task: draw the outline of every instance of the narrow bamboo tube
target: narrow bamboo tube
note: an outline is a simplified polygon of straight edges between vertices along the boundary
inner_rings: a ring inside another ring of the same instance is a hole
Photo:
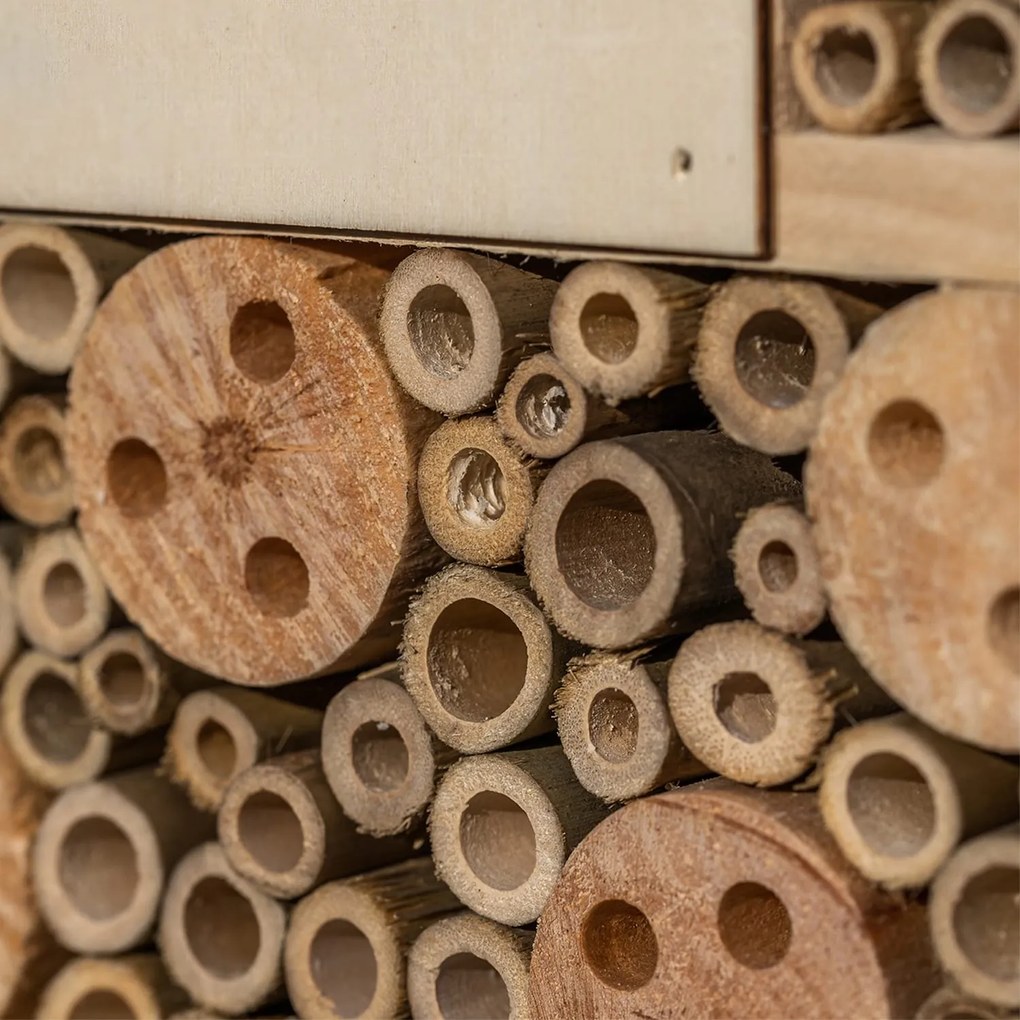
[[[891,888],[926,885],[963,839],[1018,818],[1017,788],[1020,772],[1014,764],[932,731],[905,713],[861,724],[838,735],[823,758],[820,803],[826,823],[845,855],[864,875]]]
[[[380,328],[390,366],[404,390],[424,405],[449,416],[472,413],[491,406],[517,363],[535,349],[548,345],[548,319],[557,284],[497,260],[451,249],[435,248],[418,250],[399,264],[387,285],[380,316]]]
[[[65,397],[57,394],[31,394],[19,398],[6,410],[0,423],[0,503],[14,516],[26,524],[38,527],[46,527],[66,521],[74,508],[70,476],[64,457],[64,421]]]
[[[930,6],[921,0],[862,0],[858,2],[830,4],[810,10],[801,20],[790,53],[794,81],[801,98],[817,122],[829,130],[853,133],[874,133],[895,129],[926,119],[917,78],[917,38],[927,18]]]
[[[508,925],[527,925],[539,917],[558,879],[567,856],[589,830],[608,814],[607,806],[579,786],[565,754],[557,747],[464,757],[450,768],[438,787],[430,816],[430,834],[437,871],[464,905],[479,914]]]
[[[555,729],[549,708],[566,664],[576,648],[554,631],[545,618],[525,578],[457,563],[430,579],[408,612],[403,639],[403,677],[406,688],[427,724],[445,744],[465,753],[491,751]]]
[[[0,674],[12,662],[21,645],[21,636],[18,628],[14,582],[14,573],[26,533],[26,528],[11,523],[0,522]]]
[[[484,565],[501,565],[519,560],[526,526],[540,484],[548,468],[511,448],[492,417],[476,417],[444,423],[426,442],[418,465],[418,492],[424,518],[435,541],[458,560]]]
[[[948,130],[959,136],[970,138],[987,137],[1014,130],[1020,125],[1020,9],[1013,0],[945,0],[935,10],[921,37],[918,60],[918,71],[925,104],[929,113]]]
[[[101,297],[116,279],[143,257],[145,250],[106,236],[45,225],[24,223],[0,226],[0,339],[12,356],[38,372],[60,375],[69,370]]]
[[[164,247],[126,275],[96,314],[71,378],[67,444],[82,532],[117,601],[152,640],[174,658],[204,672],[250,686],[268,686],[378,661],[394,651],[409,594],[443,561],[420,517],[415,482],[418,453],[437,418],[405,397],[391,376],[378,340],[376,310],[388,271],[338,252],[251,237],[203,237]]]
[[[923,905],[879,891],[849,867],[824,829],[812,794],[757,791],[719,779],[631,802],[598,826],[572,855],[539,924],[530,969],[530,999],[534,1015],[545,1017],[729,1017],[733,1018],[911,1016],[940,980],[928,939]]]
[[[531,584],[561,633],[600,648],[624,648],[685,628],[738,599],[728,553],[742,516],[755,505],[797,495],[798,484],[762,455],[740,447],[723,435],[705,432],[662,432],[594,442],[581,446],[553,467],[538,496],[525,541],[526,565]],[[700,510],[711,505],[711,515]]]
[[[410,945],[427,924],[457,908],[457,900],[435,874],[429,857],[408,861],[342,881],[325,884],[298,903],[291,918],[284,954],[287,990],[298,1016],[312,1020],[329,1017],[368,1017],[379,1020],[407,1016],[406,955]]]
[[[229,1015],[245,1014],[273,1001],[282,994],[282,952],[287,919],[286,908],[233,872],[219,843],[211,842],[195,847],[178,864],[169,878],[160,913],[158,940],[168,972],[196,1003]]]
[[[322,727],[322,763],[329,786],[345,814],[362,830],[374,836],[387,836],[410,829],[432,800],[437,776],[459,755],[434,736],[400,680],[400,665],[392,664],[359,678],[339,691],[328,705]]]
[[[77,958],[67,964],[46,987],[39,1006],[38,1020],[111,1020],[149,1020],[167,1017],[189,1004],[188,996],[168,975],[159,956],[153,953],[141,953],[113,959]]]
[[[112,606],[108,591],[93,559],[86,550],[76,528],[69,527],[39,533],[24,544],[14,578],[15,598],[20,628],[29,643],[51,654],[66,657],[76,656],[96,641],[106,630],[111,620]]]
[[[841,376],[852,348],[866,327],[882,310],[877,306],[822,284],[807,281],[737,276],[718,289],[702,319],[693,374],[703,396],[726,432],[739,442],[770,454],[791,454],[805,449],[816,431],[825,398]]]
[[[182,792],[152,769],[137,769],[65,790],[51,805],[40,826],[32,855],[32,876],[41,911],[61,944],[78,953],[116,953],[144,944],[153,931],[167,875],[186,852],[214,832],[214,820],[193,807]]]
[[[754,619],[762,625],[786,633],[802,636],[818,627],[826,618],[826,600],[818,555],[811,532],[811,526],[799,503],[777,502],[754,508],[749,512],[741,525],[731,551],[736,583]]]
[[[1003,1020],[1014,1015],[1006,1009],[973,997],[947,983],[926,1000],[915,1015],[915,1020]]]
[[[554,707],[562,747],[582,787],[609,803],[627,801],[671,782],[704,775],[710,770],[695,758],[677,735],[666,700],[666,685],[672,658],[611,655],[597,652],[570,662],[562,685],[557,692]]]
[[[1015,291],[950,288],[916,297],[882,316],[869,329],[838,386],[830,393],[806,467],[805,495],[833,620],[866,668],[899,704],[941,732],[994,750],[1016,753],[1020,746],[1020,541],[1015,498],[1020,488],[1020,403],[1012,381],[1020,377],[1020,296]],[[959,337],[971,338],[963,349]]]
[[[571,271],[557,293],[550,315],[550,333],[555,354],[584,387],[612,402],[651,393],[687,379],[701,316],[711,288],[686,276],[625,263],[588,262]]]
[[[510,1020],[531,1020],[527,988],[533,932],[510,928],[469,912],[462,912],[434,922],[419,935],[408,956],[407,975],[408,998],[412,1015],[418,1020],[456,1020],[467,1017],[478,1018],[501,1017]]]
[[[331,791],[321,765],[318,749],[290,753],[256,765],[239,774],[229,785],[218,812],[218,836],[229,863],[239,875],[270,896],[286,899],[299,897],[321,883],[408,858],[424,843],[412,834],[379,838],[360,833],[355,823],[346,817]]]
[[[217,810],[228,785],[235,776],[259,762],[286,752],[318,746],[323,715],[314,709],[292,704],[262,693],[225,686],[190,694],[180,703],[167,737],[165,765],[171,778],[185,787],[195,804],[206,810]]]
[[[1014,1011],[1020,1006],[1020,922],[1017,905],[1020,894],[1020,828],[1012,825],[973,839],[957,850],[936,878],[931,890],[929,912],[933,942],[942,966],[966,993]]]

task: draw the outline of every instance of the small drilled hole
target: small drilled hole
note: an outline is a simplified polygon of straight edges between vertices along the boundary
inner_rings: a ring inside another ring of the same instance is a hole
[[[630,357],[637,345],[639,330],[637,318],[631,306],[621,295],[612,293],[601,293],[593,296],[586,302],[580,316],[580,333],[585,346],[594,357],[607,364],[618,364]]]
[[[88,992],[76,1001],[67,1014],[68,1020],[136,1020],[138,1015],[126,1000],[112,990],[99,989]]]
[[[565,386],[560,380],[549,374],[539,374],[530,378],[521,389],[517,399],[515,410],[517,421],[526,433],[536,439],[552,439],[562,432],[571,409],[571,402]]]
[[[427,371],[443,379],[454,379],[468,364],[474,351],[475,337],[471,316],[460,296],[449,286],[438,284],[426,287],[417,294],[409,306],[407,326],[412,347],[419,361]]]
[[[43,671],[33,678],[25,693],[22,711],[22,723],[25,734],[35,751],[46,760],[64,763],[75,761],[85,750],[93,729],[77,691],[61,676]]]
[[[515,801],[494,791],[485,791],[472,796],[461,815],[459,833],[461,851],[468,866],[477,878],[492,888],[504,891],[515,890],[528,881],[535,869],[537,860],[535,833],[527,813]]]
[[[1008,668],[1020,674],[1020,587],[1014,586],[1002,591],[990,606],[988,618],[988,638],[992,647]]]
[[[973,876],[965,885],[954,908],[952,923],[957,942],[967,959],[980,971],[997,981],[1014,982],[1020,977],[1020,913],[1017,908],[1020,898],[1020,870],[1017,866],[1000,865],[990,867]]]
[[[905,858],[913,856],[923,850],[935,833],[936,813],[934,795],[925,777],[914,765],[899,755],[883,752],[867,756],[854,767],[846,783],[847,809],[858,834],[874,853],[889,857]]]
[[[788,544],[780,540],[774,540],[767,543],[760,552],[758,564],[759,575],[764,586],[768,591],[778,594],[786,591],[795,583],[798,573],[798,566],[796,553]]]
[[[399,731],[393,726],[385,722],[369,721],[358,727],[351,736],[351,751],[353,768],[358,777],[367,788],[375,792],[390,792],[400,787],[406,779],[409,771],[409,755],[407,747]]]
[[[251,902],[226,880],[217,876],[200,879],[188,895],[183,914],[184,934],[192,953],[199,964],[218,979],[229,980],[241,977],[249,971],[257,958],[261,942],[261,935],[258,919]]]
[[[868,438],[868,452],[874,470],[885,483],[900,488],[911,488],[925,485],[934,479],[941,469],[945,445],[943,429],[935,415],[920,403],[910,400],[899,400],[888,405],[873,419]]]
[[[153,514],[164,506],[167,498],[167,474],[162,458],[154,449],[139,439],[131,438],[119,442],[114,446],[108,458],[106,470],[108,492],[113,501],[124,515],[130,517],[143,517]]]
[[[679,147],[672,153],[671,165],[672,175],[675,180],[680,181],[684,180],[691,171],[693,164],[693,155],[687,148]]]
[[[978,15],[961,19],[943,39],[938,52],[938,71],[941,84],[952,103],[966,112],[980,114],[991,110],[1005,99],[1015,70],[1015,55],[1009,40],[991,19]]]
[[[861,102],[868,94],[874,85],[877,74],[878,57],[871,37],[864,31],[848,25],[833,27],[825,33],[815,49],[814,76],[819,88],[829,101],[840,106],[851,107]]]
[[[147,685],[145,669],[137,656],[127,652],[115,652],[104,659],[98,671],[98,685],[105,700],[115,707],[129,708],[138,705],[146,694]]]
[[[435,993],[441,1016],[445,1020],[477,1020],[483,1018],[494,1020],[509,1020],[511,1007],[509,992],[499,971],[488,962],[469,952],[463,952],[448,956],[440,965],[435,980]]]
[[[622,900],[608,900],[598,904],[590,910],[582,922],[581,943],[586,963],[599,980],[613,989],[631,991],[641,988],[651,980],[657,968],[659,954],[658,945],[654,930],[646,915],[635,906]]]
[[[19,328],[31,336],[43,341],[53,341],[62,337],[70,325],[77,307],[77,296],[71,273],[61,257],[56,252],[34,245],[27,245],[11,252],[4,263],[0,284],[8,311]]]
[[[278,303],[271,301],[254,301],[241,306],[234,315],[230,331],[230,352],[235,364],[240,371],[255,382],[266,384],[276,382],[286,374],[293,364],[296,352],[296,340],[294,328],[286,312]]]
[[[96,921],[107,921],[123,914],[132,905],[140,880],[136,849],[122,828],[109,819],[101,816],[90,816],[76,821],[64,835],[59,852],[59,868],[60,884],[77,911]]]
[[[300,820],[291,805],[282,797],[269,791],[259,791],[249,796],[243,803],[238,814],[237,827],[240,842],[257,864],[268,871],[276,873],[285,873],[296,867],[301,860],[304,844],[304,835]]]
[[[714,686],[714,709],[718,718],[728,732],[744,743],[756,743],[770,736],[775,729],[777,712],[776,700],[769,685],[754,672],[731,672]]]
[[[45,496],[57,491],[67,484],[68,473],[60,440],[52,431],[41,426],[35,426],[27,429],[18,436],[13,453],[13,468],[21,486],[30,493]]]
[[[782,410],[798,404],[808,392],[815,374],[816,351],[812,339],[799,320],[777,308],[757,312],[750,317],[740,330],[734,346],[734,368],[737,379],[748,394],[760,403],[773,409]]]
[[[64,561],[56,564],[47,572],[43,585],[42,598],[47,614],[52,622],[59,627],[66,628],[73,627],[84,618],[86,611],[86,597],[85,582],[76,566],[69,562]]]
[[[360,1017],[366,1014],[375,996],[378,978],[378,964],[372,943],[359,927],[346,920],[335,919],[327,922],[318,930],[309,947],[309,968],[311,977],[321,994],[331,1002],[339,1017]]]
[[[232,778],[237,768],[237,748],[233,737],[225,727],[215,720],[207,719],[199,727],[196,737],[196,750],[199,758],[206,770],[218,780],[225,782]]]
[[[777,895],[765,886],[754,882],[740,882],[729,888],[720,901],[717,919],[719,933],[723,944],[736,961],[746,967],[757,970],[775,967],[787,955],[792,939],[792,922],[786,907]]]
[[[637,746],[639,727],[639,717],[635,704],[627,694],[617,688],[609,688],[599,692],[592,700],[588,714],[588,735],[594,750],[605,761],[615,764],[626,762],[632,757]]]
[[[281,538],[273,537],[258,540],[248,552],[245,563],[245,582],[246,588],[257,608],[265,615],[284,618],[295,616],[306,607],[310,586],[308,570],[304,560],[291,543]]]
[[[465,448],[456,454],[450,463],[447,473],[447,501],[462,522],[473,527],[489,527],[500,519],[506,508],[506,486],[505,477],[497,461],[486,451],[476,448]]]

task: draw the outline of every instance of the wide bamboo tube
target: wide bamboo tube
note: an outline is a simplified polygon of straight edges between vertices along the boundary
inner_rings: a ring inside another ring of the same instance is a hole
[[[555,690],[574,647],[553,630],[545,618],[525,578],[458,563],[432,578],[410,609],[405,625],[402,662],[404,685],[430,728],[449,746],[466,753],[490,751],[554,729],[555,725],[549,710]]]
[[[591,828],[609,813],[607,806],[579,786],[567,759],[558,746],[531,750],[465,757],[451,767],[438,787],[430,816],[430,834],[437,871],[465,906],[486,917],[510,925],[530,924],[540,915],[558,879],[568,854]]]
[[[1014,0],[945,0],[935,10],[921,37],[918,59],[918,71],[925,104],[929,113],[947,129],[957,135],[968,138],[987,137],[1014,130],[1020,125],[1020,9]]]
[[[457,908],[457,900],[435,875],[430,858],[420,858],[320,887],[298,904],[290,921],[284,956],[287,989],[298,1016],[312,1020],[329,1017],[369,1017],[380,1020],[406,1016],[407,1007],[405,958],[409,947],[424,926]]]
[[[9,522],[0,522],[0,673],[2,673],[14,658],[21,646],[21,637],[17,621],[16,599],[14,585],[14,573],[25,537],[27,529]]]
[[[218,836],[228,861],[235,871],[261,891],[278,898],[291,899],[302,895],[323,882],[354,874],[410,857],[423,842],[412,835],[377,838],[360,833],[355,823],[346,817],[330,790],[317,748],[275,757],[240,773],[228,787],[218,812]]]
[[[803,451],[815,433],[825,397],[840,378],[855,341],[882,309],[870,303],[815,282],[740,276],[724,284],[714,296],[703,316],[693,373],[704,398],[727,433],[741,443],[770,454],[788,454]]]
[[[430,436],[423,449],[418,468],[418,490],[422,511],[432,536],[449,554],[460,560],[488,566],[510,563],[520,559],[524,534],[537,492],[548,468],[510,446],[492,417],[476,417],[445,423]]]
[[[550,331],[554,353],[583,386],[612,403],[650,393],[687,379],[701,316],[712,289],[686,276],[624,263],[588,262],[571,271],[557,293],[550,316]]]
[[[875,321],[828,400],[807,464],[805,494],[834,623],[870,673],[902,706],[945,734],[1003,752],[1020,750],[1020,585],[1020,530],[1017,526],[1016,494],[1020,489],[1020,399],[1013,381],[1020,377],[1020,298],[1015,291],[954,288],[918,296]]]
[[[526,540],[526,567],[533,587],[562,634],[601,648],[625,648],[684,628],[738,600],[728,553],[742,516],[755,505],[797,495],[798,484],[761,454],[740,447],[723,435],[705,432],[662,432],[587,443],[554,465],[538,496]],[[711,515],[701,511],[711,505]]]
[[[548,318],[557,284],[494,259],[450,249],[435,248],[419,250],[400,263],[387,285],[380,318],[380,328],[391,368],[405,390],[424,405],[449,416],[469,414],[491,406],[515,365],[529,353],[548,344]]]
[[[408,400],[391,377],[377,339],[376,309],[388,272],[336,252],[248,237],[206,237],[166,247],[128,274],[98,311],[71,378],[67,443],[83,535],[119,602],[144,631],[172,657],[204,672],[247,685],[266,686],[377,660],[396,648],[397,628],[412,589],[442,561],[421,520],[415,485],[417,454],[436,418]]]
[[[669,678],[669,707],[680,738],[694,756],[721,775],[748,784],[771,786],[789,782],[807,771],[836,728],[862,719],[894,712],[897,705],[873,682],[847,647],[838,641],[801,641],[766,629],[748,620],[710,625],[686,639],[672,665]]]
[[[874,133],[898,128],[926,119],[917,78],[917,38],[929,14],[929,5],[921,0],[862,0],[858,2],[829,4],[808,11],[799,24],[790,53],[794,81],[801,98],[817,122],[830,130],[854,133]]]
[[[145,255],[144,249],[98,234],[66,230],[53,226],[25,223],[0,226],[0,341],[15,358],[39,372],[60,375],[69,370],[102,296],[114,281]]]
[[[201,844],[181,860],[170,877],[162,905],[159,924],[159,945],[169,974],[199,1004],[228,1015],[247,1013],[282,996],[282,952],[287,919],[285,907],[234,873],[218,843]]]
[[[531,1020],[527,989],[533,933],[528,930],[512,929],[467,911],[437,921],[424,930],[415,942],[408,956],[407,983],[410,1010],[416,1020],[455,1020],[466,1017],[480,1018],[501,1017],[510,1020]]]
[[[952,983],[948,982],[925,1001],[915,1015],[915,1020],[1003,1020],[1014,1015],[1006,1009],[973,997],[955,987]]]
[[[32,394],[18,399],[6,410],[0,423],[0,503],[14,516],[28,525],[45,527],[64,522],[73,510],[72,486],[64,455],[64,415],[65,399],[62,395]]]
[[[195,803],[204,810],[217,810],[228,785],[235,776],[259,762],[286,752],[318,746],[323,714],[314,709],[290,703],[263,693],[224,686],[191,694],[180,703],[166,740],[165,765],[171,778],[185,787]]]
[[[1017,793],[1020,772],[1014,764],[937,733],[905,714],[859,725],[838,735],[822,761],[820,802],[824,820],[846,856],[864,875],[891,888],[927,885],[961,840],[1017,818],[1019,812]]]
[[[531,961],[530,994],[534,1015],[550,1017],[678,1016],[731,1018],[910,1016],[938,983],[922,905],[877,891],[846,863],[824,828],[812,794],[758,791],[717,780],[631,802],[599,825],[573,853],[541,919]]]
[[[557,692],[554,707],[561,744],[582,787],[609,803],[627,801],[671,782],[703,775],[710,770],[695,758],[676,733],[666,699],[667,680],[672,659],[654,655],[648,658],[595,653],[570,662],[562,685]]]

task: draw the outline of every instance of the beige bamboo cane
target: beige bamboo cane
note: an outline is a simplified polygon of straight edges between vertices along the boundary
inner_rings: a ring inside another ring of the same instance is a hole
[[[21,637],[18,625],[14,580],[14,572],[19,559],[22,546],[28,534],[28,530],[19,525],[3,521],[0,525],[0,673],[2,673],[13,660],[21,647]]]
[[[973,997],[947,983],[929,997],[915,1015],[915,1020],[1002,1020],[1015,1015],[1006,1009]]]

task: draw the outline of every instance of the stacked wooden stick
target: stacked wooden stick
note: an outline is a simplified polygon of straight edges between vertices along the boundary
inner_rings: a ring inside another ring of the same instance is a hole
[[[5,540],[0,596],[5,674],[0,695],[8,856],[0,980],[8,1011],[51,1017],[226,1015],[294,1010],[303,1017],[827,1016],[1000,1015],[1020,1005],[1017,945],[1018,752],[1020,403],[1020,302],[1010,290],[907,293],[791,278],[674,272],[602,261],[537,275],[504,261],[439,248],[407,252],[206,236],[129,257],[99,309],[100,263],[87,236],[11,224],[0,233],[0,334],[21,364],[59,382],[73,360],[67,411],[53,387],[18,369],[33,393],[8,404],[0,431],[0,500],[23,525]]]

